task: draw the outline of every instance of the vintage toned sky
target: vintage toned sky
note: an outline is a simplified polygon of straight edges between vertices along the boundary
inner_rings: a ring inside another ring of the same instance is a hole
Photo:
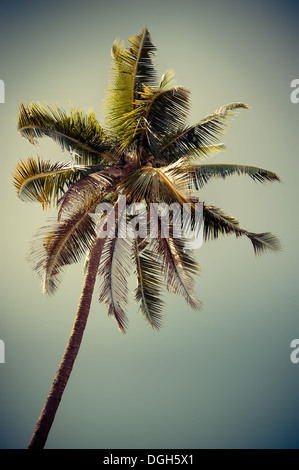
[[[13,168],[21,158],[38,155],[54,160],[69,160],[52,141],[44,138],[36,149],[19,136],[16,129],[19,100],[57,102],[68,109],[72,102],[87,110],[92,107],[101,120],[110,62],[110,48],[116,36],[127,40],[147,26],[158,49],[157,64],[160,74],[166,69],[176,70],[177,83],[191,89],[190,122],[194,122],[220,106],[233,101],[243,101],[251,105],[251,110],[240,112],[223,139],[228,149],[212,161],[256,165],[278,172],[284,183],[259,186],[245,176],[211,182],[199,195],[206,202],[220,206],[239,219],[243,228],[258,232],[273,231],[283,242],[283,253],[256,258],[248,240],[229,237],[206,244],[195,253],[202,269],[196,290],[204,305],[199,314],[189,309],[181,298],[171,295],[167,296],[164,327],[156,334],[141,318],[131,297],[129,307],[130,327],[123,337],[95,295],[82,347],[47,443],[47,448],[297,448],[299,429],[299,365],[290,361],[290,341],[299,337],[298,282],[298,131],[299,105],[290,101],[290,82],[298,76],[298,2],[284,1],[204,0],[124,1],[53,1],[49,4],[35,1],[29,2],[2,2],[0,20],[0,77],[6,84],[6,103],[0,105],[1,200],[2,204],[1,243],[1,283],[0,338],[5,342],[6,362],[0,365],[0,448],[25,448],[28,442],[58,366],[71,329],[83,279],[82,264],[68,268],[56,297],[47,298],[42,295],[38,281],[26,260],[30,239],[52,214],[43,213],[39,206],[18,201],[10,180]]]

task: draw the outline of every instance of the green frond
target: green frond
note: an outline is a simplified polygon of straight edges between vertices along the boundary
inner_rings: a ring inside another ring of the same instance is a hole
[[[20,161],[13,175],[13,183],[16,189],[18,197],[23,201],[36,201],[42,204],[44,209],[53,204],[57,204],[58,198],[64,194],[65,189],[77,181],[82,177],[86,167],[82,165],[75,165],[71,163],[58,162],[52,163],[49,161],[44,161],[37,157],[37,159],[30,158],[26,161]]]
[[[171,154],[165,155],[163,150],[155,160],[155,165],[159,166],[174,165],[180,166],[184,170],[192,166],[199,166],[198,161],[204,158],[209,158],[226,149],[225,145],[222,143],[212,145],[204,145],[200,146],[196,149],[192,148],[184,150],[184,151],[179,159],[177,154]],[[160,156],[163,155],[163,157]]]
[[[142,32],[129,40],[131,47],[126,47],[123,42],[115,41],[112,50],[112,60],[110,85],[107,91],[106,104],[106,123],[111,133],[117,140],[121,143],[126,135],[127,120],[132,112],[138,107],[135,101],[139,99],[139,92],[143,91],[143,86],[153,87],[156,83],[156,73],[153,64],[153,56],[156,49],[152,43],[149,32],[145,27]]]
[[[150,34],[147,28],[144,28],[140,34],[129,39],[130,46],[128,58],[134,69],[133,78],[134,99],[138,98],[138,92],[142,91],[144,85],[151,87],[155,86],[156,82],[156,72],[153,63],[153,58],[157,48],[153,45]]]
[[[220,108],[211,113],[192,126],[185,128],[169,138],[166,139],[160,150],[161,158],[169,162],[173,161],[188,155],[205,156],[201,151],[202,148],[219,143],[218,137],[223,134],[224,129],[227,124],[228,118],[234,116],[237,111],[241,109],[248,109],[247,105],[243,103],[231,103]]]
[[[159,330],[162,324],[162,311],[164,303],[161,299],[161,288],[163,284],[163,276],[161,260],[157,252],[157,243],[155,239],[153,239],[148,242],[135,238],[133,245],[133,250],[136,267],[137,283],[137,287],[135,290],[135,301],[140,304],[139,309],[145,318],[147,322],[151,325],[153,329]]]
[[[281,181],[279,177],[274,173],[268,170],[252,166],[235,164],[209,164],[205,165],[201,164],[202,165],[194,165],[186,166],[186,168],[194,178],[194,182],[196,186],[201,188],[210,180],[214,178],[220,178],[225,179],[229,176],[234,175],[247,175],[252,179],[257,182],[263,183],[268,182]]]
[[[187,163],[193,164],[197,164],[198,160],[202,160],[204,158],[208,158],[214,156],[215,154],[223,151],[226,150],[226,146],[222,143],[218,143],[220,144],[210,145],[204,145],[200,146],[197,148],[191,148],[185,152],[184,156],[180,158],[182,159]],[[169,164],[173,161],[171,158]],[[175,159],[176,162],[178,160],[176,159]]]
[[[138,96],[135,100],[133,109],[127,112],[123,112],[118,118],[118,123],[121,134],[119,142],[119,147],[121,151],[132,148],[134,143],[141,157],[144,150],[155,156],[159,156],[159,148],[165,135],[174,133],[185,124],[189,108],[189,91],[181,87],[156,89],[144,86],[142,92],[138,92]]]
[[[30,143],[36,144],[38,138],[46,136],[50,137],[61,146],[62,150],[66,150],[73,154],[75,161],[82,164],[92,164],[113,161],[115,158],[111,152],[111,144],[108,137],[96,119],[93,112],[86,114],[83,111],[76,108],[71,110],[69,114],[59,106],[44,105],[40,103],[30,103],[25,106],[21,101],[20,106],[18,125],[18,129],[23,137],[29,140]]]
[[[175,74],[173,70],[167,70],[162,76],[159,83],[158,88],[158,90],[167,90],[175,87]]]

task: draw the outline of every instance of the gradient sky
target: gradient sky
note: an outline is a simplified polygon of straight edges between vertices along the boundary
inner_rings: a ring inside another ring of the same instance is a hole
[[[229,237],[207,243],[195,253],[202,270],[195,289],[204,306],[200,313],[190,310],[180,297],[167,295],[163,328],[157,334],[142,320],[131,297],[129,305],[130,326],[126,335],[121,335],[95,294],[82,347],[47,442],[47,448],[299,448],[299,365],[290,361],[290,342],[299,336],[297,231],[299,106],[290,101],[290,82],[298,77],[298,2],[285,1],[189,0],[143,1],[53,1],[49,4],[38,2],[2,2],[0,20],[0,77],[6,84],[6,104],[0,104],[0,133],[2,222],[1,229],[1,283],[0,338],[5,342],[6,362],[0,365],[0,448],[26,448],[58,366],[71,329],[83,281],[82,264],[70,267],[65,272],[64,281],[55,297],[47,298],[41,293],[39,283],[26,260],[30,240],[51,214],[43,213],[39,206],[18,201],[11,183],[12,168],[22,159],[37,155],[54,161],[70,159],[52,141],[43,138],[35,148],[18,135],[16,128],[19,100],[58,102],[67,109],[73,103],[86,110],[93,108],[101,120],[110,62],[110,48],[116,36],[126,40],[147,26],[157,47],[157,68],[161,74],[167,69],[175,69],[178,84],[191,89],[190,122],[195,122],[220,106],[233,101],[244,101],[252,107],[233,120],[223,140],[228,149],[212,161],[256,165],[277,172],[284,183],[259,186],[245,176],[210,182],[200,194],[202,200],[219,206],[239,219],[244,228],[257,232],[272,231],[282,240],[283,252],[279,255],[266,255],[256,258],[248,240]]]

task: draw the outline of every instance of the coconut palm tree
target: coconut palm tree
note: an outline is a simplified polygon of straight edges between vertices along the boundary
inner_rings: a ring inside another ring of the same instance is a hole
[[[129,40],[129,46],[117,39],[113,44],[110,82],[106,100],[106,120],[101,126],[92,111],[88,114],[74,107],[68,113],[59,106],[37,103],[20,104],[18,131],[33,144],[41,137],[48,136],[71,154],[69,162],[53,162],[30,158],[19,163],[14,172],[14,184],[19,198],[24,201],[38,201],[44,208],[57,207],[57,219],[39,233],[32,243],[30,260],[41,279],[43,291],[52,295],[59,285],[65,267],[86,257],[84,283],[73,328],[62,360],[31,439],[28,448],[43,448],[80,347],[89,312],[96,279],[101,280],[99,300],[107,304],[108,314],[115,318],[121,332],[125,332],[127,325],[126,304],[128,293],[127,279],[134,268],[138,284],[134,294],[142,314],[153,329],[159,329],[162,322],[162,295],[163,289],[182,295],[192,308],[198,309],[201,303],[195,298],[193,274],[198,274],[199,267],[191,251],[185,249],[184,239],[175,237],[172,229],[165,236],[161,215],[157,215],[157,237],[144,236],[122,237],[120,224],[124,211],[118,196],[123,195],[130,204],[143,203],[147,210],[152,203],[190,205],[194,227],[198,190],[214,178],[226,178],[231,175],[247,175],[256,182],[280,181],[274,172],[255,167],[235,164],[205,164],[205,156],[224,149],[219,139],[230,117],[249,106],[243,103],[237,102],[223,106],[192,125],[188,125],[189,90],[175,85],[173,73],[168,71],[158,80],[154,66],[155,49],[147,28]],[[240,227],[238,220],[217,207],[203,203],[203,240],[214,239],[221,235],[233,234],[237,237],[246,236],[251,242],[256,255],[268,251],[277,252],[281,248],[278,239],[270,233],[252,233]],[[104,202],[114,208],[95,218],[96,207]],[[114,236],[109,236],[113,217]]]

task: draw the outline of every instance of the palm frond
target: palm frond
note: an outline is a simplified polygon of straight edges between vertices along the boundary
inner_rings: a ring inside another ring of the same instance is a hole
[[[147,103],[147,108],[144,117],[145,126],[142,134],[140,146],[158,159],[160,155],[159,151],[166,136],[175,134],[185,126],[189,110],[189,92],[186,88],[180,87],[170,88],[164,85],[162,89],[154,90],[144,87],[144,91],[140,93],[142,100]]]
[[[101,201],[101,197],[96,193],[86,193],[84,202],[82,198],[80,208],[74,208],[70,207],[68,211],[64,211],[63,217],[49,226],[43,227],[38,233],[32,243],[30,253],[28,258],[33,268],[42,280],[43,291],[50,295],[56,291],[61,281],[64,267],[77,262],[81,260],[91,247],[94,240],[97,234],[95,222],[90,215]]]
[[[277,181],[280,182],[280,178],[274,172],[264,169],[252,166],[235,164],[209,164],[205,165],[202,164],[198,165],[186,165],[186,170],[190,172],[193,176],[196,187],[202,188],[208,181],[214,178],[220,178],[224,179],[232,175],[246,175],[255,181],[261,183]]]
[[[169,230],[165,231],[164,225],[161,221],[159,214],[156,212],[154,222],[151,218],[151,223],[158,223],[158,236],[157,240],[159,253],[163,261],[163,272],[167,281],[167,289],[171,292],[182,295],[187,303],[194,309],[200,309],[200,302],[194,297],[194,280],[191,275],[199,270],[197,264],[184,248],[184,240],[170,236],[169,235]],[[152,206],[152,210],[155,211],[155,207]]]
[[[84,177],[69,188],[63,196],[59,199],[58,203],[59,207],[58,216],[58,220],[60,220],[62,216],[63,212],[68,211],[71,207],[74,211],[76,208],[80,208],[86,197],[87,192],[91,195],[96,193],[98,196],[98,200],[105,197],[108,193],[112,191],[115,186],[115,179],[106,175],[105,170],[93,173],[92,173]]]
[[[151,87],[155,85],[156,81],[156,75],[153,63],[153,56],[156,49],[152,43],[149,32],[145,27],[142,32],[129,40],[131,47],[126,47],[123,42],[115,41],[112,48],[112,60],[110,86],[107,91],[106,104],[106,124],[118,141],[123,141],[124,134],[127,134],[128,117],[136,108],[136,102],[139,98],[139,92],[143,90],[143,85]]]
[[[274,235],[270,233],[260,233],[260,234],[247,231],[239,226],[239,221],[234,217],[227,214],[220,208],[214,206],[203,204],[203,216],[204,226],[203,235],[205,240],[216,239],[221,235],[227,235],[233,233],[236,237],[245,236],[250,239],[254,249],[255,254],[262,254],[268,251],[275,253],[278,253],[281,249],[281,244],[278,238]]]
[[[186,272],[190,275],[199,275],[199,274],[201,270],[199,265],[193,255],[191,250],[185,249],[185,244],[186,240],[183,239],[185,238],[180,238],[172,237],[173,239],[173,243],[180,259],[180,261]]]
[[[121,232],[121,219],[124,215],[118,208],[116,203],[114,210],[115,218],[114,237],[108,236],[103,250],[99,268],[99,275],[102,279],[100,290],[99,301],[106,303],[108,310],[108,315],[113,316],[116,320],[120,331],[124,333],[127,327],[128,321],[125,311],[128,293],[128,279],[130,272],[132,263],[131,258],[131,246],[129,242]]]
[[[135,291],[135,301],[140,304],[139,308],[146,320],[154,329],[159,330],[162,324],[162,315],[163,302],[161,299],[161,288],[163,284],[163,279],[161,259],[158,255],[157,250],[157,242],[154,238],[148,242],[135,237],[133,245],[133,250],[136,267],[137,281],[137,287]]]
[[[227,149],[223,143],[218,143],[220,144],[210,145],[204,145],[200,146],[195,149],[191,148],[187,150],[183,157],[179,158],[192,165],[193,163],[194,165],[198,164],[198,159],[202,160],[210,157],[215,155],[215,154],[223,151]],[[173,160],[171,159],[168,164],[171,164]]]
[[[77,163],[90,164],[105,162],[110,161],[115,159],[111,152],[111,144],[106,134],[96,119],[93,112],[86,114],[83,111],[76,108],[71,110],[68,115],[63,108],[56,106],[44,105],[40,103],[30,103],[25,106],[21,101],[20,106],[18,125],[18,129],[23,137],[27,138],[31,144],[37,144],[37,139],[46,136],[50,137],[64,149],[72,153]]]
[[[211,113],[192,126],[187,127],[180,131],[175,135],[170,138],[166,138],[160,150],[161,158],[169,162],[176,160],[187,155],[189,156],[193,154],[196,156],[203,157],[204,155],[201,148],[219,143],[218,137],[223,134],[224,129],[227,123],[227,119],[231,117],[240,109],[249,109],[247,104],[236,102],[224,106]]]
[[[52,204],[56,204],[60,196],[64,193],[65,189],[82,178],[84,172],[86,167],[82,165],[75,165],[71,163],[43,161],[38,156],[37,159],[30,158],[26,161],[20,161],[13,175],[13,183],[16,189],[18,197],[23,201],[36,201],[42,204],[44,209]]]
[[[165,202],[170,204],[177,201],[180,204],[189,202],[188,195],[189,189],[189,176],[187,172],[178,172],[170,167],[159,168],[147,167],[130,172],[123,180],[120,189],[131,198],[132,202],[140,202],[145,199],[148,202]]]
[[[59,222],[56,222],[49,226],[43,228],[32,243],[29,258],[33,268],[42,280],[42,287],[44,292],[50,295],[56,291],[61,281],[62,273],[65,266],[75,263],[81,260],[82,256],[90,249],[95,236],[95,224],[89,215],[84,212],[77,212]]]
[[[242,230],[239,226],[239,221],[234,217],[225,213],[221,208],[215,206],[203,204],[203,213],[204,229],[203,234],[204,240],[215,239],[220,235],[226,235],[234,232],[236,236],[242,236]]]
[[[278,253],[282,250],[282,246],[280,241],[274,234],[267,232],[265,233],[248,233],[247,236],[251,241],[256,255],[260,255],[265,253],[267,251],[274,253]]]
[[[138,92],[142,91],[144,85],[151,87],[155,86],[157,77],[153,62],[153,58],[157,48],[153,45],[150,34],[147,28],[144,28],[140,34],[129,39],[129,43],[131,44],[128,57],[129,61],[134,67],[133,80],[134,100],[138,97]]]
[[[164,74],[163,74],[161,78],[158,86],[158,90],[167,90],[171,88],[174,88],[175,84],[175,74],[173,70],[166,70]]]
[[[167,280],[167,287],[169,291],[183,296],[185,300],[192,309],[198,310],[200,307],[200,302],[194,297],[194,280],[191,275],[187,271],[186,267],[184,264],[184,258],[180,255],[183,253],[178,250],[178,239],[161,237],[159,241],[161,253],[164,259],[164,270]]]

